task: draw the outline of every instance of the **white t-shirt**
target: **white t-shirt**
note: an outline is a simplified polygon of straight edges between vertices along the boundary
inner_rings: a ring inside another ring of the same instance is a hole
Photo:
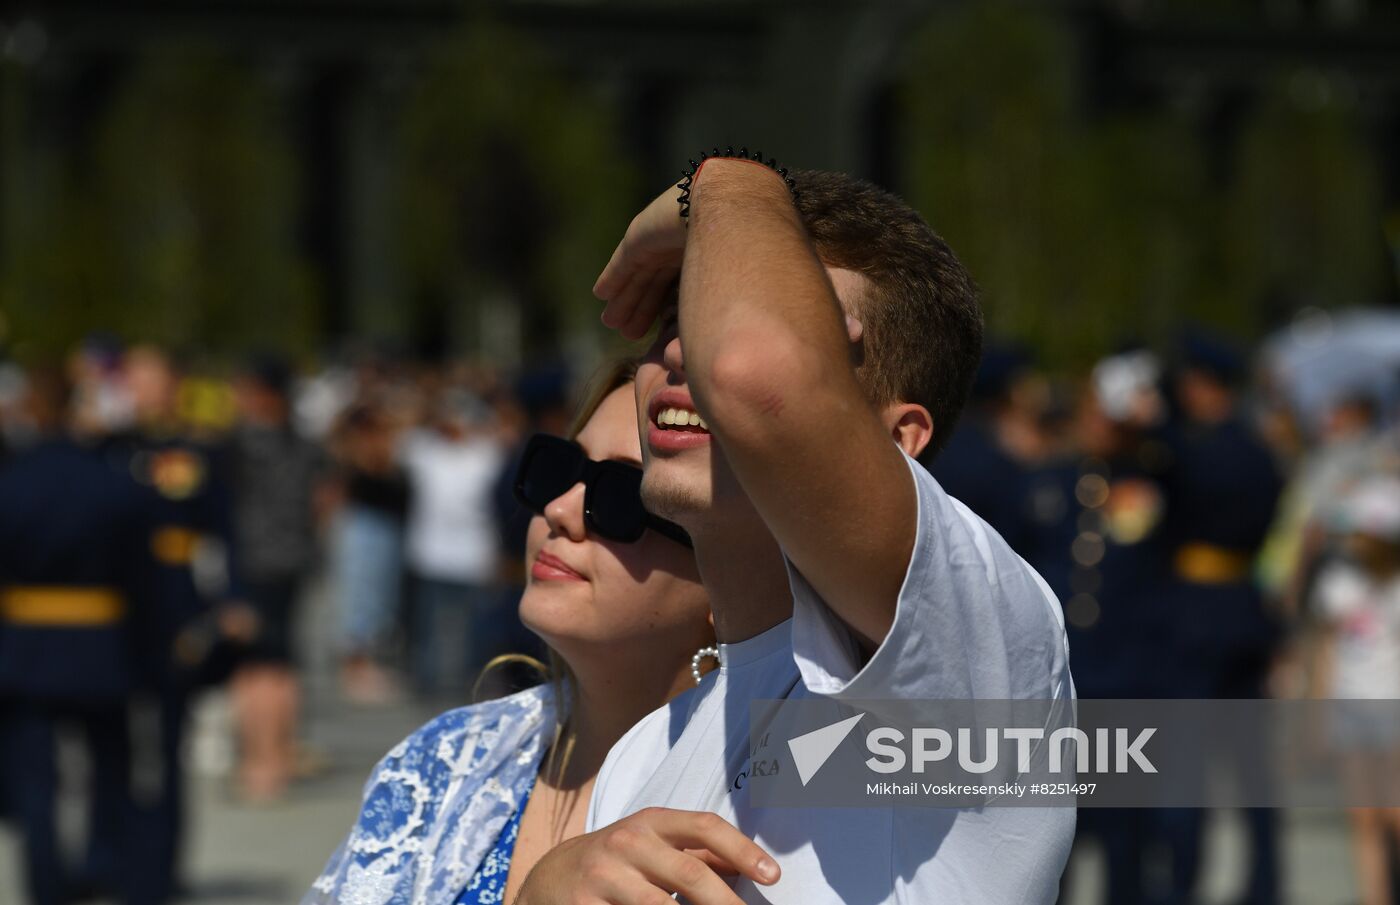
[[[782,869],[782,880],[768,888],[741,879],[734,888],[746,902],[803,905],[818,903],[981,905],[1033,905],[1054,902],[1074,833],[1073,808],[988,807],[980,810],[919,808],[811,809],[752,807],[744,788],[749,755],[749,701],[824,696],[838,700],[1072,700],[1074,695],[1060,605],[1042,579],[983,521],[945,493],[930,474],[909,458],[918,496],[918,533],[890,632],[871,659],[860,668],[855,640],[789,562],[794,618],[750,639],[721,646],[721,667],[696,688],[646,717],[613,747],[597,779],[587,824],[590,831],[649,806],[716,812],[774,855]]]
[[[1315,592],[1321,615],[1334,625],[1336,641],[1330,697],[1337,699],[1400,699],[1400,580],[1377,582],[1357,567],[1348,563],[1335,563],[1324,570],[1318,580]]]
[[[479,438],[455,442],[426,431],[408,435],[399,455],[410,482],[412,494],[406,530],[406,555],[409,566],[418,574],[428,578],[474,584],[490,582],[496,574],[499,543],[493,516],[492,490],[504,464],[505,453],[493,439]]]

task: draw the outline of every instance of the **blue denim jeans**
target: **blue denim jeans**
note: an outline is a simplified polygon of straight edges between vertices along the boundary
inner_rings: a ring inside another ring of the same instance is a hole
[[[426,695],[449,694],[466,702],[481,668],[500,646],[501,612],[499,591],[491,585],[465,583],[417,576],[414,581],[412,593],[411,648],[413,675],[419,691]]]
[[[341,604],[341,642],[347,652],[369,653],[379,648],[393,625],[398,614],[403,571],[403,531],[401,523],[377,510],[361,506],[349,505],[342,511],[335,526],[333,543],[335,579]]]

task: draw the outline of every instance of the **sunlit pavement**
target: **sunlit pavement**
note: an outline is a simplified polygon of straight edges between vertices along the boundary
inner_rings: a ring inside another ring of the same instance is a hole
[[[329,762],[325,773],[297,784],[284,801],[273,805],[251,806],[236,802],[226,781],[200,781],[187,868],[193,900],[217,905],[268,905],[298,901],[354,820],[362,786],[371,767],[385,751],[431,714],[410,705],[366,710],[328,702],[307,735],[313,750],[324,754]]]
[[[297,902],[353,821],[363,782],[372,765],[391,746],[435,711],[416,703],[374,708],[355,707],[339,700],[334,684],[329,642],[319,640],[310,646],[305,665],[309,680],[306,737],[311,752],[325,756],[325,771],[298,784],[282,803],[254,807],[236,801],[226,777],[217,775],[228,760],[227,707],[215,696],[200,707],[191,753],[196,767],[191,782],[190,832],[184,870],[189,890],[187,900],[202,905],[286,905]],[[1288,901],[1294,905],[1337,905],[1354,902],[1344,816],[1336,811],[1296,811],[1287,815],[1285,834]],[[1236,816],[1226,813],[1214,819],[1207,845],[1206,903],[1227,903],[1237,898],[1243,874],[1246,843]],[[17,844],[12,828],[0,828],[0,905],[21,905]],[[1072,905],[1098,905],[1098,855],[1088,850],[1076,867]],[[316,592],[308,602],[306,633],[310,639],[329,639],[327,595]],[[81,820],[71,802],[63,815],[71,825]]]

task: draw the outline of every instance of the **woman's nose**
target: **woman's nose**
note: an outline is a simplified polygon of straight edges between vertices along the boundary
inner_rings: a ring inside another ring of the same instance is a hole
[[[585,484],[579,482],[546,505],[543,515],[552,533],[569,538],[574,541],[582,541],[585,537],[584,510]]]

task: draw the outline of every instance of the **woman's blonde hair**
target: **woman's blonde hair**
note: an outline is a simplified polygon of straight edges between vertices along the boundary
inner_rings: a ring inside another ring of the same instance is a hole
[[[554,686],[557,715],[554,737],[545,766],[545,777],[554,785],[561,786],[564,774],[572,754],[576,736],[571,720],[577,693],[574,676],[563,658],[551,648],[547,648],[546,663],[525,654],[505,654],[494,658],[486,664],[473,689],[473,699],[477,695],[484,679],[492,670],[512,663],[521,664],[533,669]],[[590,381],[581,405],[568,431],[568,438],[574,441],[610,394],[633,382],[640,362],[635,356],[616,358],[602,366]]]

